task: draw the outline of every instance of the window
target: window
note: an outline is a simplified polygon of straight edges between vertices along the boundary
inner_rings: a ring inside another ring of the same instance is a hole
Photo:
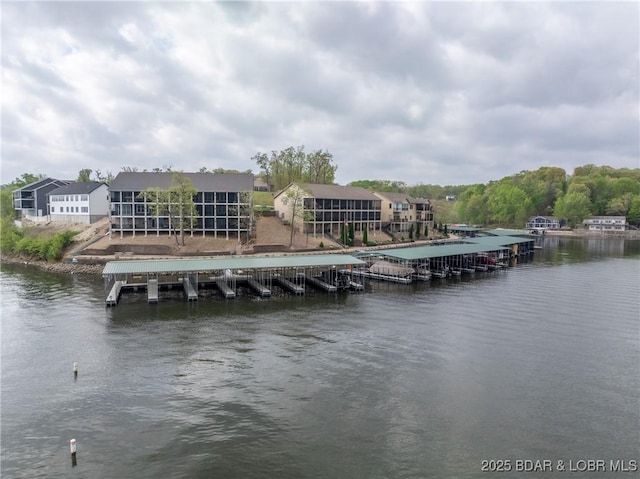
[[[121,198],[121,195],[119,191],[116,191],[111,193],[112,201],[115,202],[120,202]]]
[[[83,213],[87,213],[89,212],[89,208],[87,207],[83,207],[85,206],[81,207],[81,212]]]
[[[146,209],[144,204],[140,204],[136,203],[135,206],[135,214],[139,216],[141,216],[145,215]]]
[[[75,208],[75,212],[78,213],[79,212],[79,208],[77,205]]]
[[[79,201],[79,196],[77,195],[75,195],[75,201]]]
[[[54,213],[55,211],[55,207],[51,207],[51,212]]]
[[[66,210],[67,214],[69,212],[69,208],[67,205]]]
[[[81,201],[88,201],[88,195],[81,195]]]
[[[217,192],[216,194],[215,192],[216,202],[217,203],[225,203],[227,202],[226,193],[224,192]]]

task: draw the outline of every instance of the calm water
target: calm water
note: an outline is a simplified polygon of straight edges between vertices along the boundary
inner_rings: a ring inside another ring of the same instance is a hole
[[[510,460],[513,473],[516,460],[553,460],[554,471],[543,477],[566,476],[555,471],[557,461],[610,460],[637,461],[640,444],[640,241],[549,239],[532,262],[480,277],[406,285],[369,283],[365,294],[286,296],[264,300],[247,297],[229,301],[211,297],[192,304],[176,299],[147,306],[144,295],[126,296],[118,307],[106,309],[101,278],[50,274],[20,266],[3,266],[1,280],[1,438],[3,478],[374,478],[483,477],[482,460]],[[72,467],[69,445],[71,437],[78,441],[77,466]],[[78,362],[79,377],[73,380],[72,362]]]

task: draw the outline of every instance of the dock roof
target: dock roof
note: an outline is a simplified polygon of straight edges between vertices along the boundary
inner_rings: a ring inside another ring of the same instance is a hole
[[[102,275],[126,274],[193,272],[233,269],[259,269],[328,266],[362,265],[363,261],[353,256],[344,254],[332,254],[301,255],[289,255],[262,257],[252,256],[196,259],[192,258],[186,259],[131,260],[110,261],[105,265]]]
[[[479,236],[471,238],[465,238],[465,242],[488,246],[507,246],[517,244],[533,242],[535,238],[528,238],[513,236],[504,235],[500,236]]]
[[[463,243],[465,244],[432,245],[403,248],[399,248],[384,250],[377,250],[370,255],[378,255],[408,261],[440,257],[453,256],[463,254],[470,254],[491,251],[496,251],[505,248],[501,245],[473,244]]]

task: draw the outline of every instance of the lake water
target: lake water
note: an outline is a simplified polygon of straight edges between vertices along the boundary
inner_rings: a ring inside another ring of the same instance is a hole
[[[553,470],[528,476],[565,477],[569,467],[583,468],[581,461],[602,461],[608,473],[613,468],[633,470],[640,446],[640,241],[548,238],[533,260],[505,270],[467,278],[403,285],[369,282],[365,293],[225,299],[213,297],[190,303],[178,298],[148,306],[145,295],[127,295],[116,308],[104,308],[104,285],[100,277],[52,274],[20,266],[4,265],[1,274],[1,441],[3,478],[368,478],[487,477],[483,469],[508,468],[505,478],[532,464],[521,461],[549,461]],[[72,465],[68,440],[77,439],[76,467]],[[79,375],[74,381],[72,363],[78,363]]]

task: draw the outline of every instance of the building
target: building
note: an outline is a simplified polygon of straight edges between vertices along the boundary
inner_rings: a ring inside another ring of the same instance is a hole
[[[13,195],[14,209],[20,212],[21,217],[32,218],[47,217],[49,213],[48,209],[47,196],[51,191],[70,183],[70,181],[56,179],[47,177],[22,187],[13,191]]]
[[[274,209],[278,217],[285,222],[290,222],[297,197],[302,208],[302,214],[296,214],[293,227],[297,230],[314,236],[325,235],[339,239],[342,226],[346,224],[353,225],[354,231],[373,230],[381,230],[381,200],[366,189],[359,187],[319,184],[290,184],[274,196]]]
[[[211,235],[217,238],[229,239],[234,238],[247,240],[251,236],[253,219],[252,210],[254,181],[253,175],[245,173],[233,174],[203,173],[181,173],[190,179],[197,192],[193,199],[197,212],[190,225],[185,229],[191,234]],[[150,188],[169,189],[173,184],[173,172],[120,172],[109,187],[110,201],[111,233],[119,233],[121,237],[125,234],[159,235],[164,234],[170,235],[173,229],[170,216],[154,216],[150,202],[144,199],[139,193]]]
[[[625,231],[627,227],[626,216],[594,216],[585,219],[584,222],[585,227],[587,227],[589,231],[600,231],[604,232]]]
[[[429,230],[433,230],[433,209],[429,200],[421,198],[415,198],[403,193],[397,193],[377,192],[373,194],[381,200],[381,210],[382,228],[391,233],[404,232],[408,232],[412,224],[420,231],[424,231],[424,227],[428,226]]]
[[[83,223],[88,224],[93,223],[109,215],[109,193],[107,184],[100,182],[88,182],[84,183],[71,183],[55,189],[48,194],[48,201],[51,221],[74,223]]]
[[[535,230],[545,230],[549,229],[551,230],[560,229],[560,221],[554,217],[546,216],[535,216],[530,218],[526,224],[525,228]]]

